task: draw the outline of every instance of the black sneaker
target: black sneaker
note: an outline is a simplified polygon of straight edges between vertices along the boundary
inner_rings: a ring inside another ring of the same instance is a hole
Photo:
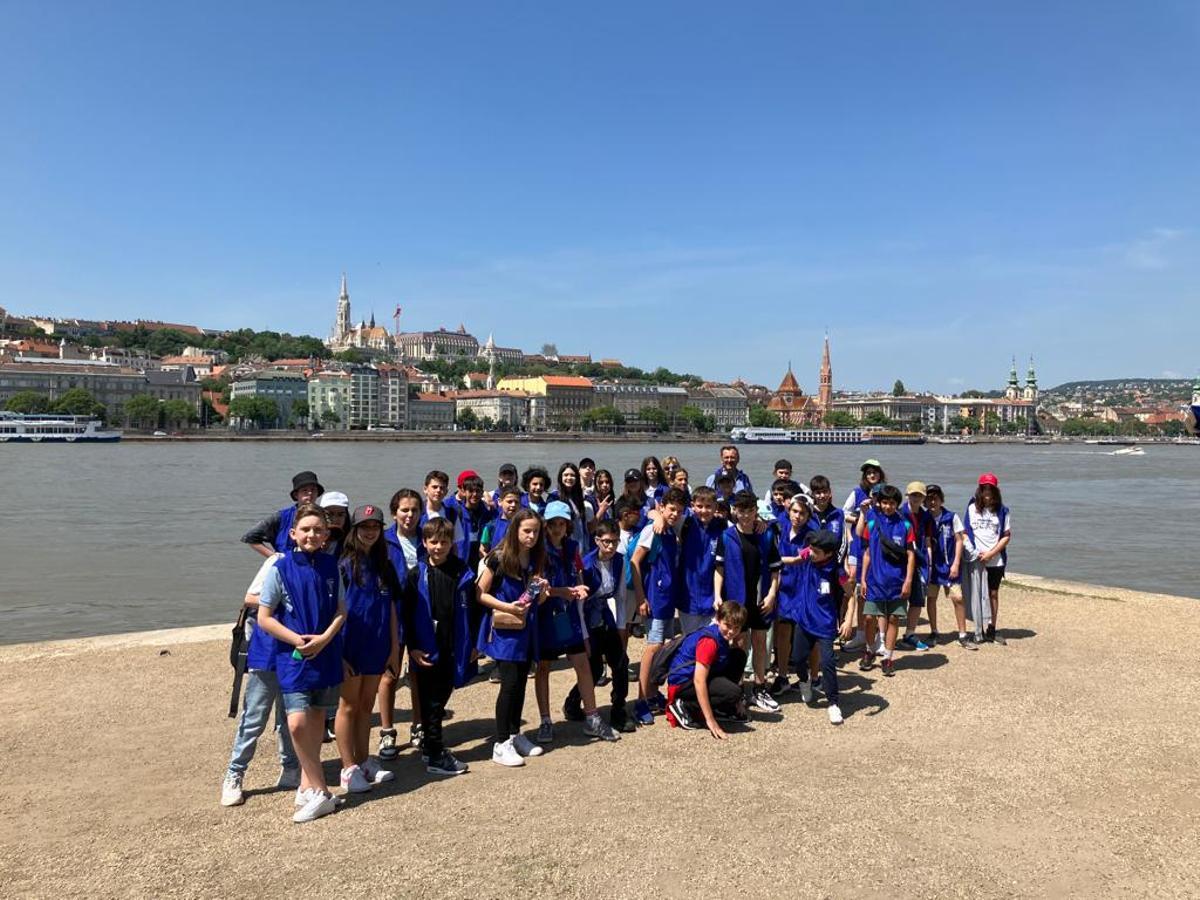
[[[937,647],[940,637],[939,632],[931,630],[928,635],[926,642],[930,647]]]
[[[881,665],[882,674],[887,677],[894,677],[894,659],[885,658],[882,662]]]
[[[396,729],[380,729],[380,735],[378,753],[379,758],[385,760],[392,760],[396,758],[399,752],[397,744],[398,735]]]
[[[410,746],[414,749],[420,749],[423,738],[423,726],[420,724],[412,724],[410,731]]]
[[[786,675],[777,675],[769,684],[768,691],[771,696],[778,696],[784,694],[793,688],[791,683]]]
[[[992,639],[998,646],[1006,646],[1007,642],[1006,638],[998,631],[993,628],[992,635]]]
[[[605,668],[595,683],[595,687],[599,688],[604,687],[611,683],[611,677],[609,676],[607,668]]]
[[[427,764],[427,773],[450,776],[463,774],[468,771],[468,765],[458,759],[447,750],[443,750],[437,757],[429,760]]]
[[[565,719],[571,721],[581,722],[586,720],[586,716],[580,704],[565,703],[562,711]]]
[[[995,642],[995,630],[994,625],[988,625],[985,630],[984,635],[984,642]]]
[[[692,721],[688,715],[681,700],[677,699],[674,702],[669,704],[668,708],[678,726],[685,730],[695,730],[696,726]]]
[[[978,650],[978,646],[973,637],[974,636],[962,635],[957,638],[958,643],[963,649],[972,650]]]
[[[623,706],[621,709],[614,709],[610,711],[609,724],[616,731],[622,733],[631,733],[636,732],[637,726],[635,722],[629,718]]]
[[[873,667],[874,663],[875,655],[873,651],[868,649],[861,657],[859,663],[859,669],[862,671],[868,671]]]

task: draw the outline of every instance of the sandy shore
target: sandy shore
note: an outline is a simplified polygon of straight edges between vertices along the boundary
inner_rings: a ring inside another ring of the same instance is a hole
[[[1200,896],[1200,740],[1197,656],[1168,635],[1194,621],[1197,601],[1014,576],[1003,597],[1009,644],[972,653],[953,645],[901,656],[894,680],[842,660],[842,728],[789,693],[780,721],[757,721],[725,743],[658,723],[613,745],[586,744],[577,725],[559,725],[559,745],[521,770],[505,770],[488,762],[495,687],[482,681],[454,695],[447,737],[472,771],[456,780],[435,780],[407,749],[393,765],[398,779],[316,823],[293,825],[290,793],[269,791],[278,770],[272,741],[264,743],[247,777],[247,804],[226,810],[216,802],[235,724],[225,716],[230,679],[224,626],[0,648],[0,701],[4,708],[0,875],[4,896],[373,896],[469,897],[898,896]],[[553,695],[560,705],[569,676],[554,675]],[[337,782],[333,748],[326,746],[327,775]],[[525,716],[537,718],[531,686]]]

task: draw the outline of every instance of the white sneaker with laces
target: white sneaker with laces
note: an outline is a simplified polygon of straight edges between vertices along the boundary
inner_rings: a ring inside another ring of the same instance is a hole
[[[231,773],[226,775],[222,785],[220,802],[222,806],[229,807],[240,805],[244,802],[243,777],[241,773]]]
[[[301,775],[299,767],[291,768],[285,767],[281,769],[276,785],[276,789],[285,789],[289,790],[298,788],[301,782]]]
[[[366,761],[361,765],[362,772],[367,781],[373,784],[381,784],[395,779],[395,773],[382,767],[381,762],[374,757],[368,757]]]
[[[500,765],[508,767],[518,767],[526,765],[524,759],[514,746],[513,740],[511,738],[507,741],[494,743],[493,750],[492,761]]]
[[[511,735],[510,742],[518,754],[523,757],[537,757],[544,754],[544,748],[531,741],[528,737],[521,733]]]
[[[342,769],[340,777],[341,786],[350,793],[362,793],[370,791],[373,785],[366,777],[362,769],[358,764]]]
[[[293,816],[293,821],[299,823],[311,821],[331,813],[337,808],[332,796],[321,791],[312,788],[304,792],[304,804],[297,809]]]
[[[807,681],[799,684],[802,702],[809,705],[813,699],[813,688],[811,679]]]
[[[753,693],[752,700],[753,708],[761,712],[766,712],[771,713],[778,712],[780,708],[780,704],[771,697],[764,686],[756,686]]]
[[[827,711],[830,723],[834,725],[839,725],[843,723],[843,715],[838,705],[834,704],[829,706]]]

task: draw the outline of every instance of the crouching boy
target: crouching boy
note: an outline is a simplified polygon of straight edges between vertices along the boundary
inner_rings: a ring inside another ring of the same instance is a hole
[[[740,681],[746,662],[746,652],[739,644],[745,640],[741,634],[747,615],[745,607],[735,601],[724,601],[717,610],[715,622],[694,632],[683,639],[671,663],[667,677],[668,689],[668,714],[673,723],[685,729],[697,728],[702,723],[715,738],[723,740],[728,736],[718,722],[718,716],[745,722],[748,717]]]

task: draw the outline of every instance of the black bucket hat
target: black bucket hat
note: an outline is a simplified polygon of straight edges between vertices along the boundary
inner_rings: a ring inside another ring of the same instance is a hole
[[[325,492],[315,473],[311,471],[304,471],[297,474],[293,477],[293,488],[290,495],[294,501],[299,488],[309,485],[315,485],[318,496]]]

